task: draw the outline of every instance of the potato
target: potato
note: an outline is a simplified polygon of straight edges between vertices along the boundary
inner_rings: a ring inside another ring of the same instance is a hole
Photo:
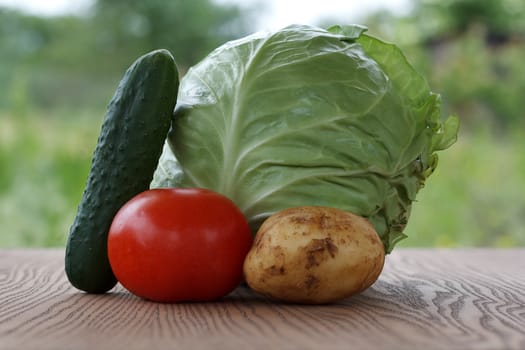
[[[255,237],[253,245],[244,262],[244,277],[250,288],[265,295],[288,302],[315,304],[322,304],[337,301],[363,291],[372,285],[378,278],[383,268],[385,257],[384,247],[378,235],[369,221],[362,217],[334,208],[314,206],[306,206],[282,210],[269,217],[261,226]]]

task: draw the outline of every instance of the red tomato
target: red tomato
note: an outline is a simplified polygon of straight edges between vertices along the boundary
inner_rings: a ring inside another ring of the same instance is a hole
[[[121,284],[133,294],[150,300],[162,302],[195,301],[205,301],[217,299],[231,292],[239,283],[242,277],[243,262],[250,248],[252,240],[249,226],[244,216],[234,203],[227,198],[210,190],[190,188],[166,188],[148,190],[134,197],[119,210],[114,219],[109,232],[108,241],[108,250],[109,260],[114,273]]]

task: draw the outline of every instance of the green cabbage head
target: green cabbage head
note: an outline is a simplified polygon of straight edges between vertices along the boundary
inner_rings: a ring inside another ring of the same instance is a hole
[[[442,122],[439,95],[431,92],[426,82],[412,67],[398,48],[366,34],[363,26],[333,26],[327,30],[303,25],[293,25],[274,32],[262,32],[224,44],[188,71],[181,83],[172,126],[151,187],[203,187],[222,193],[235,202],[245,214],[255,232],[264,219],[276,211],[290,207],[308,205],[337,207],[368,218],[380,236],[387,252],[401,239],[416,195],[436,167],[438,158],[435,152],[450,147],[457,138],[458,119],[453,116]]]

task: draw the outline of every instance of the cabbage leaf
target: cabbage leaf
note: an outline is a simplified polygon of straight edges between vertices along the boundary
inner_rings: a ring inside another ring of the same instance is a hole
[[[235,202],[244,213],[255,232],[264,219],[276,211],[294,206],[311,205],[337,207],[368,218],[374,226],[388,252],[405,236],[403,232],[409,218],[411,205],[419,191],[437,166],[437,151],[446,149],[456,141],[459,120],[453,116],[442,122],[439,95],[431,92],[424,78],[416,72],[396,46],[365,34],[366,28],[358,25],[334,26],[326,30],[306,25],[293,25],[274,32],[261,32],[225,44],[215,50],[188,71],[181,81],[173,122],[151,187],[203,187],[222,193]]]

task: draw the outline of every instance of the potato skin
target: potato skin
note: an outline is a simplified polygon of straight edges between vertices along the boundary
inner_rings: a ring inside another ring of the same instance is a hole
[[[253,290],[271,297],[288,302],[312,304],[331,303],[361,292],[369,287],[377,280],[384,266],[385,256],[384,246],[370,222],[364,218],[335,208],[312,206],[305,206],[282,210],[269,217],[261,226],[255,237],[253,245],[244,262],[244,276],[247,283]]]

